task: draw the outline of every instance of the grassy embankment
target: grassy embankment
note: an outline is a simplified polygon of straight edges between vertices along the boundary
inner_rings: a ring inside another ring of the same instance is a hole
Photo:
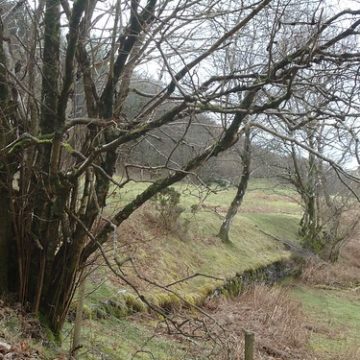
[[[177,184],[176,189],[182,192],[181,205],[186,209],[182,216],[182,223],[188,223],[185,231],[171,232],[163,231],[152,206],[148,205],[138,211],[118,229],[106,248],[110,260],[115,255],[122,259],[130,255],[142,275],[164,285],[198,272],[225,279],[233,277],[235,273],[290,256],[280,244],[262,231],[284,240],[297,241],[297,228],[301,207],[293,200],[294,194],[290,189],[276,187],[264,181],[256,181],[251,184],[240,212],[235,219],[231,232],[232,245],[223,245],[216,236],[221,220],[234,194],[235,189],[220,191],[216,194],[210,194],[195,215],[190,211],[191,205],[198,204],[200,195],[195,187]],[[144,309],[143,305],[121,281],[110,273],[99,260],[98,266],[88,279],[85,312],[87,316],[83,326],[83,347],[80,351],[80,359],[151,359],[150,353],[156,359],[201,359],[200,354],[196,357],[187,354],[183,342],[170,337],[155,335],[156,317],[139,316],[129,317],[123,307],[108,309],[103,305],[110,301],[119,305],[127,303],[127,308]],[[299,320],[298,327],[309,332],[310,344],[305,341],[302,345],[304,352],[309,345],[309,353],[316,354],[317,359],[328,359],[359,358],[360,305],[357,291],[335,289],[333,283],[342,286],[350,274],[352,284],[357,284],[357,277],[353,275],[358,263],[355,255],[357,246],[347,252],[353,255],[353,267],[345,269],[342,263],[336,267],[321,267],[325,273],[314,279],[312,274],[307,285],[298,284],[290,292],[303,306],[304,317]],[[173,287],[189,303],[197,303],[222,282],[205,277],[198,277]],[[122,269],[127,277],[137,285],[143,294],[155,304],[162,306],[168,304],[175,307],[181,303],[179,299],[137,279],[131,266],[127,262]],[[24,321],[10,312],[0,319],[3,337],[13,344],[24,343]],[[269,303],[267,319],[271,318],[274,311],[270,306],[273,302],[281,313],[294,305],[288,302],[279,307],[278,301],[273,301],[269,292],[269,299],[262,298],[261,304],[252,313],[253,300],[246,302],[246,296],[240,303],[234,302],[235,307],[244,302],[243,306],[249,326],[258,322],[265,303]],[[118,194],[113,194],[108,201],[107,216],[126,203],[148,185],[143,183],[131,184]],[[57,350],[43,347],[39,343],[30,340],[31,348],[38,348],[47,359],[54,359]],[[72,325],[69,321],[64,330],[64,349],[68,348]],[[226,319],[231,307],[225,302],[218,314]],[[96,318],[96,311],[109,311],[105,318]],[[318,288],[323,283],[330,285],[331,290]],[[265,343],[272,340],[263,333]],[[272,336],[278,332],[275,327],[271,332]],[[233,323],[234,329],[238,329],[240,324]],[[288,326],[285,320],[280,326]],[[245,319],[242,315],[240,322]]]
[[[202,195],[197,188],[183,184],[177,185],[176,189],[182,193],[180,204],[185,210],[181,217],[181,224],[187,224],[185,231],[181,225],[176,232],[163,230],[151,204],[139,210],[124,224],[117,230],[115,246],[112,238],[107,249],[110,258],[115,255],[122,259],[130,255],[133,259],[139,273],[156,282],[165,285],[195,273],[199,273],[224,279],[233,277],[236,273],[281,259],[289,257],[289,252],[285,251],[282,245],[263,233],[259,229],[284,240],[297,241],[297,229],[300,213],[300,207],[292,198],[293,194],[291,190],[277,187],[264,181],[255,181],[251,184],[240,212],[234,220],[231,230],[232,245],[223,245],[216,236],[224,215],[236,189],[221,190],[214,194],[208,195],[203,205],[194,215],[191,211],[191,206],[198,204]],[[88,281],[88,295],[86,299],[86,310],[92,317],[96,308],[106,309],[116,316],[102,320],[87,320],[85,324],[86,353],[83,358],[95,359],[97,350],[114,359],[127,359],[145,344],[145,349],[151,351],[157,359],[177,359],[175,348],[181,353],[181,349],[178,344],[164,339],[155,338],[145,343],[152,333],[152,329],[138,323],[131,323],[125,316],[123,305],[137,310],[145,307],[121,281],[115,277],[104,267],[100,267]],[[204,298],[223,282],[203,276],[199,276],[170,288],[188,303],[200,304]],[[179,306],[182,302],[179,297],[139,280],[135,275],[132,266],[125,264],[122,269],[128,278],[136,284],[145,296],[154,304],[166,308]],[[144,183],[131,184],[119,193],[113,194],[108,201],[107,216],[132,199],[148,185]],[[120,306],[108,310],[103,304],[110,301]],[[139,353],[139,357],[147,358],[145,353]]]
[[[223,245],[216,237],[221,221],[220,215],[224,215],[234,193],[234,189],[219,192],[208,196],[203,207],[194,215],[190,212],[191,205],[199,203],[199,194],[195,188],[184,185],[175,186],[182,193],[181,204],[186,210],[182,216],[189,221],[188,231],[181,236],[163,231],[154,217],[149,215],[152,211],[151,206],[138,211],[119,230],[117,234],[120,245],[121,256],[132,255],[141,273],[162,284],[167,284],[197,272],[223,278],[231,278],[238,272],[274,261],[290,255],[272,238],[265,235],[264,231],[280,239],[298,242],[297,228],[301,210],[292,191],[263,181],[257,181],[251,183],[243,205],[233,224],[231,232],[232,245]],[[300,301],[307,319],[303,323],[318,324],[317,326],[310,325],[310,351],[320,359],[340,359],[348,355],[352,358],[360,357],[358,350],[360,328],[359,315],[360,305],[358,297],[352,292],[341,290],[322,290],[315,286],[297,286],[293,292],[295,298]],[[100,322],[88,320],[86,334],[87,348],[99,348],[101,352],[110,354],[109,358],[127,359],[146,344],[143,349],[152,352],[157,359],[191,359],[185,356],[181,345],[166,338],[155,337],[148,341],[153,333],[153,327],[124,318],[120,320],[113,317]],[[203,297],[221,283],[204,277],[198,277],[177,287],[177,292],[186,300],[192,303],[200,302]],[[107,299],[116,298],[117,291],[124,288],[121,282],[107,275],[106,279],[99,289],[89,296],[87,305],[91,306]],[[162,306],[169,301],[176,304],[178,299],[155,288],[136,281],[130,268],[124,270],[154,303]],[[114,194],[109,200],[109,213],[128,201],[147,186],[147,184],[132,184],[120,194]],[[146,353],[138,353],[137,358],[147,358]],[[89,284],[89,288],[97,286],[96,281]],[[117,333],[115,339],[111,334]],[[335,269],[334,273],[342,272]]]
[[[151,204],[138,211],[116,231],[116,244],[112,238],[107,247],[109,258],[116,256],[121,260],[131,256],[139,273],[160,284],[165,285],[194,274],[198,273],[224,279],[233,277],[236,273],[288,257],[289,253],[284,250],[283,246],[260,230],[284,240],[297,241],[297,230],[299,219],[299,205],[289,197],[290,191],[286,189],[279,190],[280,194],[274,194],[274,190],[265,190],[266,184],[262,182],[254,182],[251,186],[240,212],[234,220],[231,230],[231,245],[222,244],[216,236],[227,208],[234,194],[234,189],[220,191],[216,194],[210,194],[203,205],[194,215],[191,211],[191,206],[199,203],[198,192],[193,186],[177,185],[176,189],[182,193],[180,206],[185,209],[181,216],[180,222],[175,231],[164,230],[156,212]],[[203,276],[199,276],[171,288],[191,303],[198,303],[223,282]],[[123,269],[126,274],[140,289],[144,291],[152,302],[159,306],[170,299],[177,301],[175,296],[137,279],[131,265],[125,263]],[[132,184],[119,195],[115,194],[109,199],[107,212],[110,213],[127,202],[148,185],[147,184]],[[123,287],[121,281],[110,276],[89,299],[98,300],[103,294],[106,299],[112,294],[131,292]]]

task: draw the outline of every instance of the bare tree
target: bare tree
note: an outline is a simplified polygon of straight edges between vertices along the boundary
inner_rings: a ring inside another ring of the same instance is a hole
[[[335,135],[333,126],[326,126],[325,123],[309,122],[302,133],[303,143],[314,151],[307,154],[301,152],[298,146],[293,143],[288,146],[289,156],[288,163],[283,164],[284,173],[282,177],[292,184],[300,196],[303,209],[303,213],[299,230],[304,246],[321,255],[329,261],[337,261],[340,249],[344,242],[350,238],[358,224],[358,218],[347,214],[356,207],[356,199],[358,191],[358,186],[347,179],[342,179],[336,171],[321,158],[315,155],[334,152],[339,159],[339,164],[345,160],[349,147],[342,149],[336,148],[339,132]]]
[[[347,10],[326,14],[318,7],[303,11],[289,19],[294,2],[269,0],[230,2],[226,8],[217,1],[178,0],[116,1],[106,3],[96,0],[78,0],[71,3],[66,0],[43,0],[35,6],[20,1],[1,17],[0,36],[0,197],[2,201],[0,212],[0,286],[2,292],[14,292],[27,310],[42,314],[54,333],[59,333],[66,317],[80,273],[99,249],[106,243],[111,233],[140,207],[161,190],[183,179],[212,157],[216,157],[234,145],[247,118],[295,112],[296,123],[290,125],[300,128],[304,125],[299,116],[289,105],[289,100],[299,95],[296,91],[305,81],[315,89],[314,75],[326,68],[330,78],[341,85],[344,105],[357,93],[358,84],[347,75],[357,67],[359,58],[358,45],[351,49],[345,42],[358,36],[360,10]],[[183,119],[191,119],[201,113],[210,114],[216,119],[222,114],[228,114],[223,129],[209,146],[192,156],[185,165],[179,166],[167,159],[163,165],[164,175],[107,219],[103,214],[109,192],[116,187],[120,190],[131,178],[118,179],[115,175],[116,160],[123,147],[148,135],[150,131]],[[236,38],[239,32],[249,35],[254,43],[252,63],[238,64],[232,72],[218,73],[217,68],[210,68],[212,54],[222,58],[224,49]],[[153,73],[160,72],[164,86],[154,94],[135,89],[146,101],[129,120],[122,111],[129,93],[132,74],[145,71],[150,66]],[[10,34],[6,21],[20,8],[25,10],[24,33]],[[251,124],[273,136],[282,136],[279,126],[286,123],[286,118],[277,117],[277,128],[269,128],[257,120]],[[303,145],[305,150],[319,156],[344,176],[349,176],[340,165]],[[220,20],[215,27],[217,15],[229,13],[227,27]],[[81,94],[86,99],[82,110],[77,102]],[[331,103],[336,104],[339,94],[332,92]],[[173,102],[170,108],[159,111],[166,102]],[[288,37],[287,47],[280,41],[279,37]],[[321,122],[321,113],[312,115]],[[341,113],[341,106],[333,112]]]

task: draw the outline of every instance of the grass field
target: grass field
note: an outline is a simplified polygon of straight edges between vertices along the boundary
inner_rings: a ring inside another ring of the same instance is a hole
[[[113,316],[104,319],[86,320],[83,325],[82,340],[83,347],[78,354],[79,359],[94,360],[102,359],[105,360],[111,360],[120,359],[124,360],[133,359],[150,359],[154,358],[160,360],[185,359],[186,353],[182,348],[181,344],[162,336],[153,336],[156,334],[155,329],[151,324],[145,325],[131,319],[119,319]],[[64,342],[64,348],[69,347],[71,344]],[[66,330],[70,331],[72,327],[68,326]]]
[[[287,258],[291,255],[277,239],[298,243],[298,227],[301,211],[296,194],[289,188],[263,180],[256,180],[251,182],[243,204],[233,222],[230,234],[231,244],[223,244],[217,236],[224,215],[235,193],[235,188],[221,189],[211,192],[193,185],[179,184],[174,187],[181,195],[180,205],[183,209],[178,226],[173,230],[164,229],[154,205],[151,201],[137,211],[113,233],[104,249],[109,260],[118,271],[114,258],[125,262],[121,268],[122,276],[134,284],[150,303],[175,313],[187,304],[202,304],[205,298],[227,279],[232,278],[238,273]],[[282,348],[287,351],[287,341],[296,350],[297,334],[290,335],[286,328],[296,323],[297,331],[301,331],[301,352],[306,355],[306,348],[320,360],[360,359],[359,349],[360,337],[360,305],[358,293],[344,290],[321,290],[313,284],[296,283],[289,291],[259,289],[256,303],[251,294],[227,304],[228,299],[221,299],[219,309],[214,312],[225,323],[229,317],[250,326],[256,323],[259,330],[270,321],[272,330],[262,332],[261,343],[266,343],[281,333]],[[187,342],[180,338],[164,335],[164,327],[159,335],[158,323],[164,318],[154,315],[149,315],[144,304],[122,280],[111,272],[99,257],[87,281],[84,311],[83,346],[79,351],[80,359],[88,360],[105,359],[118,360],[142,359],[177,360],[199,360],[206,359],[199,350],[198,354],[188,353],[190,343],[193,348],[200,348],[200,342]],[[131,183],[119,192],[115,192],[109,197],[105,215],[109,217],[145,189],[150,183]],[[73,323],[69,321],[63,332],[63,349],[45,348],[31,342],[47,359],[62,358],[69,348]],[[21,321],[13,315],[6,324],[0,320],[0,325],[6,328],[6,337],[18,339]],[[349,284],[356,284],[357,278],[352,275],[355,264],[342,273],[342,277],[351,279]],[[162,287],[195,274],[199,275],[169,287],[171,293]],[[279,328],[270,320],[276,313],[279,319]],[[340,274],[335,266],[326,278],[333,278],[333,274]],[[289,293],[296,303],[287,303]],[[291,313],[296,314],[298,321],[289,318]],[[237,330],[239,325],[233,322],[230,328]],[[356,243],[349,253],[356,254]],[[302,303],[302,310],[297,310],[298,302]],[[74,310],[76,306],[76,296],[72,305]],[[197,212],[190,211],[196,204]]]

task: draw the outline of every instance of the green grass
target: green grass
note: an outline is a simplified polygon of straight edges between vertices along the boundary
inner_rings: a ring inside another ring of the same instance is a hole
[[[226,280],[245,270],[258,267],[291,256],[280,243],[258,230],[264,231],[283,240],[296,241],[300,209],[297,203],[288,199],[295,196],[290,188],[280,188],[280,193],[271,188],[269,182],[257,180],[251,183],[243,205],[233,222],[230,233],[231,245],[223,244],[217,236],[224,215],[236,192],[235,188],[220,190],[215,193],[207,193],[204,189],[186,184],[178,184],[174,186],[181,194],[181,205],[185,210],[181,216],[183,221],[187,220],[189,224],[185,238],[180,238],[178,234],[156,229],[160,225],[153,221],[146,221],[142,210],[136,212],[129,218],[128,223],[133,231],[142,235],[144,239],[151,241],[135,245],[119,246],[120,251],[115,254],[109,253],[110,258],[115,255],[122,259],[131,254],[140,272],[148,278],[164,285],[196,273],[200,273],[223,279],[217,280],[203,276],[196,277],[170,288],[189,303],[199,304],[217,287]],[[140,325],[131,323],[126,319],[126,311],[115,309],[111,315],[116,315],[118,319],[95,321],[88,320],[85,337],[87,342],[85,348],[107,353],[111,359],[128,359],[130,353],[134,353],[149,335],[148,331]],[[88,294],[85,306],[90,315],[98,307],[109,299],[123,305],[132,290],[127,288],[125,295],[121,292],[126,287],[111,275],[105,266],[98,270],[94,280],[88,282]],[[160,306],[178,306],[181,302],[176,296],[138,280],[130,266],[125,266],[124,271],[130,280],[136,282],[144,295],[153,303]],[[108,199],[106,215],[110,216],[142,192],[151,183],[129,183],[124,189],[114,192]],[[182,351],[176,343],[167,341],[163,342],[156,341],[147,345],[156,353],[155,359],[179,359]],[[121,226],[118,231],[120,241],[132,242],[132,237]],[[194,215],[191,211],[191,206],[197,204],[206,197],[204,204]],[[92,340],[92,334],[90,330],[101,335],[96,341]],[[96,357],[85,357],[83,359],[95,359]],[[155,211],[149,206],[146,211]],[[116,338],[110,335],[116,333]]]
[[[195,273],[201,273],[224,279],[233,277],[237,273],[289,257],[289,253],[284,250],[283,246],[270,237],[263,233],[259,229],[283,240],[297,241],[297,232],[299,220],[299,207],[297,203],[289,200],[288,196],[295,196],[290,188],[281,188],[285,196],[274,195],[274,191],[267,180],[251,182],[243,205],[234,220],[230,231],[231,245],[224,245],[216,236],[222,223],[222,219],[236,192],[236,188],[224,189],[220,190],[215,193],[209,193],[206,189],[186,184],[178,184],[174,187],[181,193],[181,205],[185,210],[181,217],[188,221],[189,225],[185,240],[173,233],[159,232],[154,233],[153,228],[159,225],[149,225],[144,223],[139,212],[132,215],[128,221],[133,223],[135,228],[142,232],[145,239],[153,239],[148,245],[138,246],[135,251],[131,247],[131,255],[139,265],[140,269],[150,278],[164,285],[168,284]],[[197,277],[189,281],[184,282],[172,288],[192,302],[199,301],[223,282],[203,277]],[[151,183],[130,183],[121,191],[113,193],[108,200],[107,214],[117,210],[133,199]],[[164,292],[148,285],[145,292],[157,303],[168,302]],[[104,294],[105,290],[100,288],[89,300],[97,302],[109,298],[109,292]],[[204,204],[195,215],[190,210],[192,205],[198,204],[201,197],[206,197]],[[111,287],[110,292],[116,293],[118,289],[106,282],[102,287]],[[123,257],[128,256],[125,249],[116,256]],[[131,278],[131,268],[129,272]]]
[[[300,215],[301,208],[296,201],[298,198],[294,190],[288,186],[278,186],[269,180],[259,179],[250,181],[241,210],[242,212],[253,211],[257,213],[262,211],[275,213],[288,213]],[[191,205],[198,204],[200,200],[205,198],[205,204],[211,206],[218,206],[224,210],[226,210],[235,195],[236,187],[224,188],[220,188],[212,187],[212,192],[203,187],[180,183],[173,186],[177,191],[182,192],[181,205],[190,210]],[[146,182],[131,182],[120,190],[115,190],[108,199],[107,204],[107,214],[111,214],[136,197],[140,193],[146,189],[152,183]]]
[[[299,241],[298,231],[299,223],[299,217],[295,214],[253,213],[245,213],[243,216],[251,220],[254,225],[259,229],[282,240],[285,240],[295,242]]]
[[[157,333],[150,325],[146,327],[137,322],[132,321],[129,319],[124,319],[120,320],[114,317],[100,320],[86,320],[83,325],[82,334],[82,339],[83,348],[79,350],[78,357],[82,360],[96,360],[101,359],[116,360],[114,359],[128,360],[132,359],[137,360],[145,360],[156,359],[160,360],[185,359],[185,354],[181,344],[169,339],[158,336],[153,336]],[[64,332],[71,332],[71,327],[68,323]],[[70,338],[69,336],[63,347],[69,347],[69,342]]]
[[[279,212],[275,213],[252,213],[241,210],[233,222],[230,233],[232,245],[224,245],[216,236],[223,220],[211,209],[204,208],[194,216],[187,210],[183,216],[191,222],[186,241],[182,241],[174,233],[163,234],[153,240],[147,248],[139,248],[134,255],[139,263],[149,263],[157,270],[147,269],[154,279],[164,284],[169,283],[197,272],[226,279],[233,276],[239,272],[275,261],[289,256],[289,253],[284,250],[283,246],[267,235],[259,231],[260,229],[283,240],[297,241],[297,230],[299,219],[297,215]],[[200,288],[208,289],[216,287],[219,283],[201,276],[174,288],[184,294],[191,294],[195,296]],[[212,196],[207,205],[212,203],[218,206],[226,207],[234,194],[234,190]],[[188,196],[183,196],[182,205],[188,209],[195,201]],[[154,237],[149,229],[144,226],[142,230],[150,239]],[[133,196],[134,187],[124,196]],[[142,188],[145,184],[136,184],[136,189]]]
[[[316,325],[323,327],[329,332],[313,332],[311,339],[311,345],[315,351],[325,359],[332,359],[336,356],[340,356],[351,349],[359,347],[360,339],[360,302],[343,291],[329,291],[304,287],[297,287],[294,291],[294,296],[301,301],[305,310],[310,316]]]

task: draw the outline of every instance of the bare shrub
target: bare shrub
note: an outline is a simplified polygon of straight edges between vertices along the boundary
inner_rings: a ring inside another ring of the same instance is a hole
[[[250,320],[249,325],[253,323],[253,329],[260,334],[260,338],[263,338],[262,333],[265,331],[266,338],[272,338],[276,346],[282,347],[299,348],[306,343],[308,339],[308,335],[305,329],[304,316],[299,302],[290,297],[287,289],[275,287],[270,288],[265,286],[257,286],[242,297],[242,302],[246,303],[253,307],[255,318]]]
[[[358,270],[360,267],[360,238],[359,233],[357,233],[352,240],[347,243],[344,247],[341,252],[341,255],[344,261]]]

